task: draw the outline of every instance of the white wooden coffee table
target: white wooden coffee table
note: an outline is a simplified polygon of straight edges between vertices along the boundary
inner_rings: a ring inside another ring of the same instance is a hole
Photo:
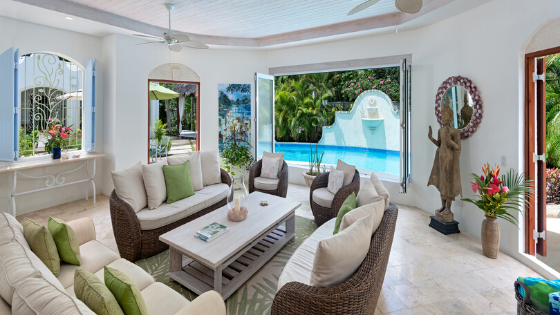
[[[247,219],[241,222],[232,222],[227,219],[228,206],[222,207],[160,236],[159,239],[170,246],[169,274],[172,279],[199,295],[210,290],[214,290],[220,293],[225,300],[232,294],[269,260],[289,241],[295,237],[295,211],[302,203],[258,192],[249,194],[247,205],[249,213]],[[205,242],[194,237],[194,232],[214,222],[228,226],[229,231],[209,243]],[[268,201],[268,206],[259,206],[262,200]]]

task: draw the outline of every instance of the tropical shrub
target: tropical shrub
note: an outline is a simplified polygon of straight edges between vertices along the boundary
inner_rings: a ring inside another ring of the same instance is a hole
[[[546,187],[547,197],[547,203],[560,203],[560,170],[555,168],[551,169],[547,169],[547,183]]]
[[[253,164],[253,158],[250,146],[244,145],[240,143],[237,139],[231,141],[224,145],[224,149],[221,153],[222,165],[227,172],[233,175],[236,175],[233,169],[238,168],[242,170],[247,168]]]
[[[546,62],[546,71],[547,75],[546,82],[546,142],[546,161],[549,168],[560,168],[560,54],[548,56]]]
[[[173,127],[170,134],[172,136],[178,136],[179,134],[179,129],[177,127]]]
[[[164,124],[161,119],[157,119],[152,125],[152,130],[154,133],[154,138],[158,140],[158,144],[161,141],[162,137],[168,135],[167,124]]]

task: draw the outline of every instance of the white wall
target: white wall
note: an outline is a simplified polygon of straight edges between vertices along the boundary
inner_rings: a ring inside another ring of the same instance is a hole
[[[523,55],[531,37],[545,21],[560,16],[560,7],[556,0],[544,0],[537,3],[521,0],[496,0],[474,9],[432,25],[414,31],[293,48],[270,51],[268,55],[268,67],[277,67],[302,64],[406,54],[412,53],[412,174],[413,184],[408,195],[399,195],[398,185],[389,183],[393,202],[416,206],[430,213],[441,206],[438,192],[435,187],[426,187],[436,148],[427,138],[428,124],[435,129],[439,128],[434,112],[435,94],[441,83],[449,77],[459,75],[469,77],[481,91],[484,104],[484,115],[479,129],[471,138],[462,141],[461,172],[464,197],[473,196],[470,186],[470,172],[480,173],[483,163],[499,164],[502,156],[507,158],[507,168],[523,171],[523,120]],[[553,276],[536,265],[525,256],[519,253],[522,246],[517,228],[507,222],[500,220],[502,235],[500,245],[502,250],[536,268],[546,275]],[[479,237],[483,213],[478,208],[466,204],[462,207],[454,203],[455,218],[463,229]]]
[[[218,49],[202,50],[184,49],[179,53],[170,52],[165,45],[156,45],[134,46],[144,40],[122,35],[112,35],[103,39],[105,67],[111,67],[111,73],[107,73],[106,84],[112,85],[105,95],[107,110],[114,117],[106,117],[104,128],[106,138],[114,137],[113,141],[106,139],[105,153],[109,153],[108,164],[104,172],[108,176],[111,169],[120,170],[131,166],[140,161],[146,164],[148,145],[148,74],[157,67],[166,63],[180,63],[192,69],[201,76],[200,104],[201,130],[201,150],[217,149],[218,145],[218,83],[241,83],[250,84],[254,90],[254,72],[268,72],[266,64],[266,52],[253,50],[222,50]],[[106,178],[103,188],[103,194],[109,194],[113,188],[110,179]]]
[[[0,53],[11,47],[19,48],[21,54],[42,51],[52,52],[67,56],[86,66],[92,57],[102,60],[101,47],[101,39],[97,37],[6,18],[0,16]],[[17,213],[19,215],[73,201],[85,198],[86,183],[77,185],[16,197]],[[0,211],[9,211],[11,173],[0,174],[0,204],[5,206]],[[56,174],[75,168],[80,164],[73,163],[62,166],[56,166],[28,171],[23,172],[32,175]],[[18,179],[18,191],[45,188],[44,180],[24,180]],[[97,187],[101,185],[103,176],[101,171],[102,161],[98,160],[98,170],[95,180]],[[85,178],[85,172],[66,176],[66,181],[74,181],[77,177],[81,179]],[[102,122],[97,121],[97,139],[102,139]],[[102,71],[98,71],[98,84],[102,86],[103,76]],[[99,115],[103,115],[103,103],[99,100],[98,107]],[[103,94],[102,87],[97,90],[97,99],[101,100]],[[99,151],[103,152],[103,141],[99,140],[98,145]],[[100,194],[100,188],[96,191]]]

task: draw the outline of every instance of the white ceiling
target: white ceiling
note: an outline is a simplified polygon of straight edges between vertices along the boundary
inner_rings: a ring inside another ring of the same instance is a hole
[[[253,38],[268,36],[291,32],[370,17],[383,15],[397,12],[394,0],[381,0],[373,6],[352,16],[347,16],[348,11],[365,0],[216,0],[167,0],[174,3],[176,7],[172,13],[172,24],[174,28],[183,32],[217,36]],[[165,0],[69,0],[69,1],[152,25],[164,28],[168,28],[168,13],[164,6]]]
[[[424,8],[416,15],[406,15],[395,10],[393,0],[382,0],[377,4],[351,17],[346,16],[348,11],[363,0],[196,0],[173,0],[177,7],[172,14],[172,27],[175,32],[185,33],[195,40],[201,41],[213,47],[235,48],[264,47],[276,48],[362,36],[367,36],[394,31],[395,26],[404,31],[414,29],[440,21],[493,0],[424,0]],[[20,20],[98,36],[104,36],[112,33],[127,34],[139,33],[160,36],[167,30],[167,14],[164,6],[165,0],[0,0],[0,15]],[[66,16],[74,17],[73,21],[65,20]]]

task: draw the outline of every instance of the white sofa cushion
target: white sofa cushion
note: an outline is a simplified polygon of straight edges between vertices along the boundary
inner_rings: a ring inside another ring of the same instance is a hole
[[[41,277],[35,276],[31,276],[22,281],[17,284],[13,299],[12,308],[13,314],[22,315],[34,315],[38,314],[45,315],[74,315],[78,314],[85,315],[95,315],[95,313],[82,303],[76,299],[70,296],[62,289]]]
[[[0,299],[0,314],[7,315],[11,315],[12,313],[11,309],[11,305],[10,305],[5,301],[1,298]]]
[[[160,282],[155,282],[140,292],[145,302],[148,314],[167,315],[174,315],[189,304],[189,301],[180,294],[174,290]]]
[[[272,179],[261,177],[255,177],[254,180],[254,184],[255,188],[263,190],[271,190],[269,191],[275,190],[278,188],[279,180],[278,178],[274,179]]]
[[[310,285],[311,274],[315,253],[318,245],[320,241],[329,237],[333,236],[333,234],[336,218],[333,218],[322,225],[315,231],[299,246],[286,264],[278,280],[278,291],[287,283],[294,281]]]
[[[379,196],[372,183],[371,182],[366,180],[360,189],[357,196],[356,201],[357,207],[360,207],[364,205],[373,203],[377,201]]]
[[[48,280],[55,285],[62,289],[63,287],[54,275],[30,249],[15,241],[10,243],[0,246],[0,295],[8,304],[12,304],[14,292],[16,285],[28,277],[35,275],[39,275]]]
[[[328,191],[332,193],[332,194],[336,194],[340,188],[342,188],[345,176],[344,172],[342,171],[336,170],[332,165],[328,176],[328,185],[327,187]]]
[[[192,214],[217,203],[226,197],[229,191],[229,186],[226,184],[217,184],[215,185],[205,186],[202,190],[196,191],[194,195],[170,204],[163,204],[156,209],[152,210],[145,208],[137,213],[137,217],[139,221],[141,230],[152,230],[178,221]]]
[[[319,188],[315,190],[314,189],[312,196],[314,202],[320,206],[327,208],[331,208],[333,200],[335,196],[335,195],[330,192],[329,192],[327,188]]]
[[[278,165],[278,178],[280,177],[283,165],[284,155],[284,153],[272,153],[264,151],[263,154],[263,159],[264,157],[271,158],[279,158]],[[263,161],[264,163],[264,160]]]
[[[30,247],[25,239],[23,232],[23,228],[21,224],[11,215],[7,213],[0,211],[0,246],[9,243],[13,241],[17,241],[25,247],[30,249]]]
[[[338,160],[337,164],[336,169],[344,172],[344,177],[343,186],[346,186],[350,184],[354,178],[356,167],[348,164],[340,160]]]
[[[385,202],[385,211],[388,207],[390,202],[390,195],[389,193],[383,184],[375,174],[373,171],[370,178],[370,181],[373,185],[376,190],[377,193],[384,198]]]
[[[378,196],[376,202],[364,205],[356,208],[347,213],[343,216],[342,221],[340,227],[340,232],[350,226],[362,217],[371,216],[373,223],[373,227],[372,234],[376,231],[380,224],[382,220],[385,210],[384,205],[385,207],[384,197]]]
[[[373,226],[373,219],[369,216],[360,219],[344,230],[338,233],[320,241],[315,254],[311,275],[310,285],[316,287],[330,287],[342,283],[351,277],[359,268],[368,253],[370,244]]]
[[[119,171],[111,171],[114,186],[117,196],[131,206],[134,211],[137,212],[148,206],[147,196],[143,178],[142,167],[141,161],[137,163],[137,164],[127,169]]]
[[[107,265],[107,266],[118,270],[122,272],[130,278],[137,286],[140,291],[144,290],[146,288],[155,282],[154,278],[149,274],[137,265],[132,263],[125,259],[121,258],[117,260]],[[104,268],[102,268],[93,274],[95,274],[103,284],[104,282]],[[65,289],[70,296],[75,297],[74,286],[73,285]]]
[[[163,171],[163,166],[168,164],[165,160],[161,162],[146,165],[142,165],[143,178],[147,196],[148,200],[148,209],[155,209],[166,200],[167,194],[164,174]]]
[[[227,315],[226,306],[221,295],[215,291],[211,290],[213,291],[208,291],[202,294],[192,301],[178,312],[174,315],[185,315],[202,314],[223,315]]]
[[[79,247],[82,259],[82,262],[80,266],[73,265],[65,263],[61,263],[60,272],[58,279],[64,288],[67,288],[73,285],[74,279],[75,269],[80,268],[95,274],[99,270],[120,258],[116,253],[96,240],[85,243],[85,244]]]
[[[272,179],[276,179],[279,178],[278,175],[278,164],[279,158],[272,158],[265,156],[264,155],[262,159],[261,172],[260,177]]]
[[[204,186],[212,185],[221,183],[221,175],[219,159],[219,155],[218,148],[214,150],[206,151],[199,151],[200,155],[202,171],[203,183]]]
[[[190,161],[190,170],[191,180],[193,187],[195,191],[201,190],[203,187],[203,176],[202,171],[201,156],[199,151],[186,155],[180,155],[170,156],[166,159],[169,165],[183,165],[186,161]]]

